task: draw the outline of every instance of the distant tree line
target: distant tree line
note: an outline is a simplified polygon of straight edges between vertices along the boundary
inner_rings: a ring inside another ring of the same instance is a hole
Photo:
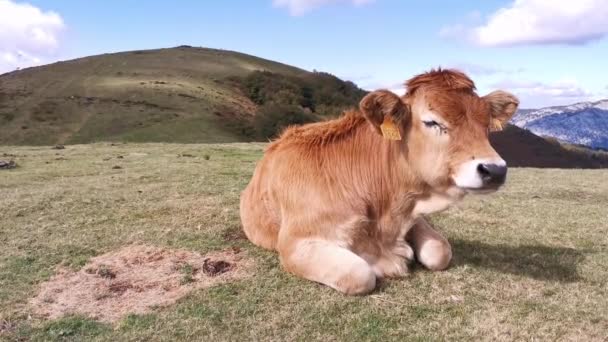
[[[286,126],[318,121],[324,118],[338,116],[346,109],[356,106],[366,93],[351,82],[341,80],[332,74],[321,72],[314,72],[296,76],[274,73],[267,71],[255,71],[244,77],[232,78],[249,98],[259,106],[253,124],[256,138],[265,140],[277,136]]]

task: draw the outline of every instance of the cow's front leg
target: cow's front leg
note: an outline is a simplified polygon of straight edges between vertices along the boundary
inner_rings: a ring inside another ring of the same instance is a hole
[[[416,223],[410,230],[406,236],[406,241],[409,242],[414,250],[417,260],[428,269],[436,271],[443,270],[448,267],[452,257],[452,252],[451,247],[448,241],[430,225],[426,219],[421,217],[417,219]]]
[[[327,241],[320,238],[288,238],[279,239],[278,249],[282,265],[288,271],[299,276],[331,287],[346,294],[353,295],[365,294],[370,292],[376,287],[376,277],[371,266],[365,260],[349,250],[331,241]]]
[[[371,265],[378,278],[398,278],[406,276],[409,271],[408,265],[414,261],[414,251],[407,242],[402,240],[397,242],[392,248],[383,251],[379,257],[370,257],[366,258]]]

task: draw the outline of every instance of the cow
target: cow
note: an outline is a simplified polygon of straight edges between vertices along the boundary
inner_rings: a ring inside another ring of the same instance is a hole
[[[500,89],[482,97],[477,95],[474,81],[458,70],[438,68],[416,76],[405,82],[406,93],[401,97],[387,90],[372,91],[362,99],[358,109],[347,111],[337,119],[286,128],[278,138],[269,144],[248,185],[241,194],[240,213],[243,229],[249,240],[258,246],[277,251],[284,269],[300,277],[326,285],[348,295],[367,294],[375,288],[377,279],[406,276],[412,261],[416,260],[428,269],[438,271],[448,267],[452,257],[451,244],[426,220],[426,215],[444,210],[468,194],[482,194],[496,191],[506,181],[507,165],[488,142],[489,132],[501,128],[516,111],[520,101],[513,95]]]

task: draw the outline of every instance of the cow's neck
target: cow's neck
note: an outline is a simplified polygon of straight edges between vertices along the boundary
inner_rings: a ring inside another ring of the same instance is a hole
[[[382,211],[390,210],[393,206],[398,205],[408,207],[409,205],[395,202],[411,202],[414,195],[424,190],[424,185],[417,182],[412,172],[407,167],[401,145],[399,141],[386,140],[368,124],[364,124],[357,127],[355,132],[348,138],[333,144],[332,153],[338,162],[338,172],[343,172],[352,183],[354,187],[347,191],[356,191],[359,198],[371,205],[377,210]]]
[[[408,161],[408,152],[403,142],[385,139],[368,125],[360,125],[352,136],[352,141],[345,141],[352,149],[350,154],[355,160],[350,161],[351,168],[349,174],[356,185],[361,196],[375,205],[377,210],[384,212],[388,211],[401,215],[412,215],[417,216],[445,210],[456,201],[462,197],[459,191],[450,188],[440,189],[434,188],[424,182],[410,167]]]

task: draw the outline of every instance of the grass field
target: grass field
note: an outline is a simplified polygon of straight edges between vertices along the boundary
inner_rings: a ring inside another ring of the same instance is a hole
[[[376,292],[366,297],[346,297],[326,287],[293,277],[281,270],[276,255],[252,246],[239,233],[238,199],[262,153],[263,145],[96,144],[67,146],[64,151],[45,147],[0,147],[0,159],[15,159],[20,168],[0,171],[0,340],[98,340],[102,341],[145,340],[364,340],[607,340],[608,328],[608,170],[511,169],[505,190],[487,197],[470,197],[457,207],[431,218],[453,243],[455,255],[451,269],[434,274],[418,267],[407,279],[384,281]],[[50,278],[59,265],[78,270],[92,257],[133,243],[142,243],[169,248],[179,248],[205,253],[233,246],[242,248],[256,262],[251,277],[193,292],[175,305],[157,309],[145,315],[131,315],[112,325],[76,315],[50,321],[33,316],[27,302],[34,296],[40,283]]]

